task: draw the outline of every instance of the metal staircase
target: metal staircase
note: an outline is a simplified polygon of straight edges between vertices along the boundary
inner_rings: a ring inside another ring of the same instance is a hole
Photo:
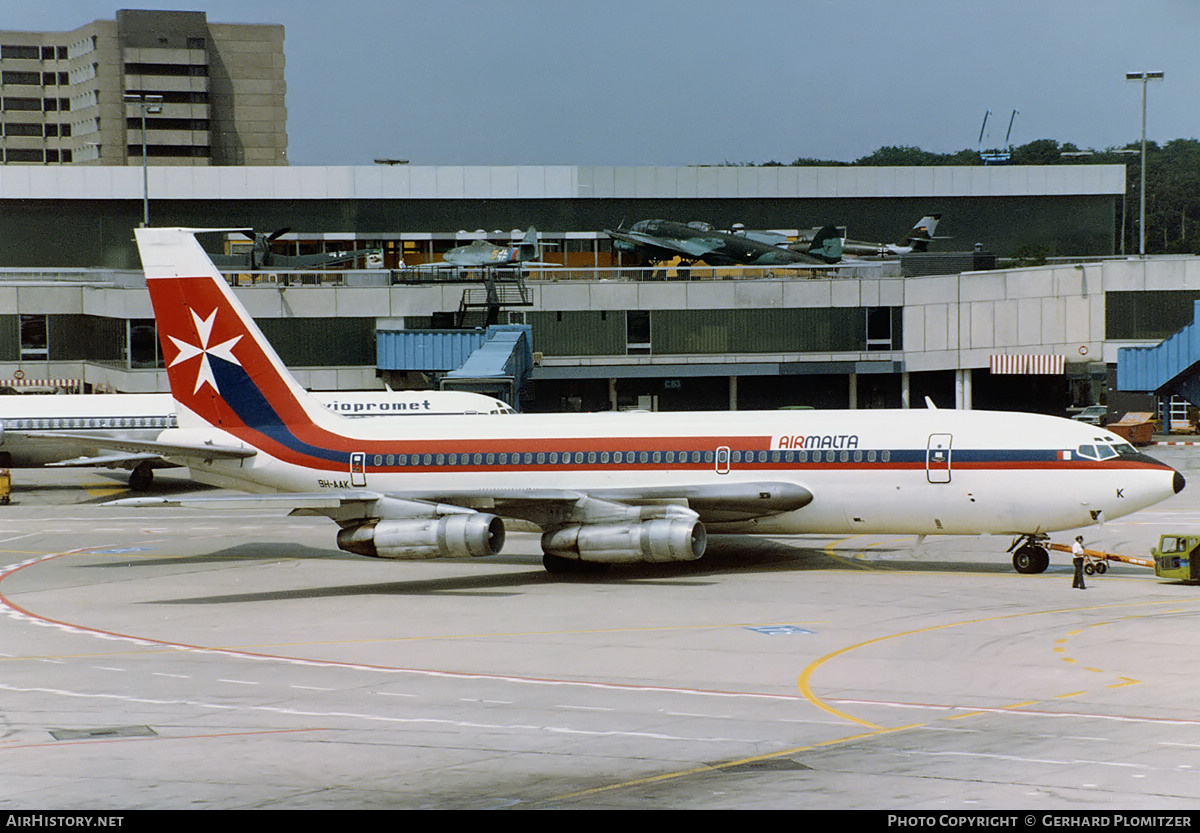
[[[485,276],[483,286],[471,286],[464,289],[455,321],[458,328],[491,326],[499,323],[499,312],[507,307],[532,306],[532,299],[522,277],[519,273],[514,277],[490,275]]]

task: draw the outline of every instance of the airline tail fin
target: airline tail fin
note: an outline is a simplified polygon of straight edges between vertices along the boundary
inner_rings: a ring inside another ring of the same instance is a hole
[[[314,441],[313,428],[329,421],[329,412],[298,384],[195,238],[196,232],[222,229],[138,228],[135,233],[167,366],[167,373],[181,428],[217,427],[253,446],[276,452],[284,446],[296,449]]]
[[[837,226],[829,225],[819,230],[814,236],[812,242],[808,248],[807,253],[828,263],[835,263],[841,261],[843,256],[842,245],[842,238],[839,234]]]

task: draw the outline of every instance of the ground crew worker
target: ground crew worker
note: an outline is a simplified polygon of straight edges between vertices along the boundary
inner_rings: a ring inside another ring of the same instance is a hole
[[[1073,543],[1072,547],[1074,571],[1073,588],[1086,589],[1083,569],[1085,560],[1084,556],[1083,539],[1082,535],[1078,535]]]

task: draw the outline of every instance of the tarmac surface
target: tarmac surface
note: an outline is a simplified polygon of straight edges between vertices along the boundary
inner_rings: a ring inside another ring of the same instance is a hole
[[[1200,792],[1200,727],[1194,658],[1200,645],[1200,588],[1156,579],[1147,569],[1119,564],[1074,591],[1069,556],[1057,552],[1044,575],[1017,575],[1010,566],[1009,539],[893,536],[758,538],[715,535],[702,562],[614,570],[604,575],[563,580],[542,571],[536,534],[512,532],[504,556],[476,561],[387,562],[340,553],[331,521],[251,513],[102,507],[101,502],[124,495],[124,476],[86,470],[15,471],[14,503],[0,514],[0,810],[509,808],[880,809],[903,811],[1192,809]],[[1161,533],[1200,529],[1200,446],[1157,446],[1146,450],[1189,476],[1191,486],[1162,505],[1084,532],[1089,548],[1145,557]],[[159,474],[158,490],[187,487],[186,481]]]

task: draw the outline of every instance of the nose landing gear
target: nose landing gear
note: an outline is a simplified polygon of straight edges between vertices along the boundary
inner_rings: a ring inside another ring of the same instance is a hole
[[[1043,542],[1049,541],[1049,536],[1041,533],[1019,535],[1012,543],[1007,551],[1013,553],[1012,559],[1014,568],[1018,573],[1027,574],[1038,574],[1044,572],[1049,564],[1049,553]]]

